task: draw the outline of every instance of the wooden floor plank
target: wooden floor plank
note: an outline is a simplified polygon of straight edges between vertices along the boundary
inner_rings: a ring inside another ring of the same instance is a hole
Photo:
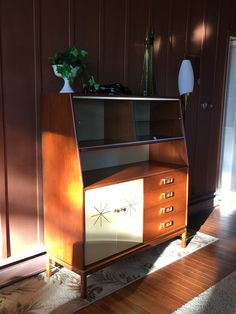
[[[174,263],[169,268],[170,273],[171,272],[174,271],[179,274],[185,277],[191,278],[191,280],[194,279],[194,281],[197,285],[199,281],[203,287],[204,286],[206,289],[211,281],[211,280],[205,276],[202,272],[189,266],[185,266],[184,272],[182,269],[181,270],[178,264]]]
[[[147,314],[152,313],[165,314],[169,314],[199,294],[219,281],[232,272],[236,270],[236,227],[236,210],[232,213],[224,214],[218,207],[213,210],[206,210],[198,214],[189,217],[189,227],[219,238],[218,241],[183,258],[151,274],[108,296],[81,310],[76,313],[85,314],[89,313],[98,314],[108,313],[121,314]]]

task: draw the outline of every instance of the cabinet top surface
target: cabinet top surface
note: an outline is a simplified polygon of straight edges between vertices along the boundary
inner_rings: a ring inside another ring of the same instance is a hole
[[[90,100],[94,99],[98,99],[103,100],[101,99],[108,100],[138,100],[155,101],[179,101],[179,98],[175,98],[169,97],[168,98],[164,97],[147,97],[137,96],[119,95],[76,95],[76,94],[71,97],[74,99],[90,99]]]
[[[171,171],[187,171],[187,167],[184,165],[172,164],[161,162],[150,161],[146,162],[140,162],[132,164],[127,165],[122,165],[114,167],[104,168],[93,170],[83,172],[84,184],[85,190],[96,188],[109,185],[128,181],[160,174],[167,173]]]

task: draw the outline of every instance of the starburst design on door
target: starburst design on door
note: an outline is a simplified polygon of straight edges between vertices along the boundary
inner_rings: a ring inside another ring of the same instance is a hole
[[[98,208],[94,206],[94,208],[98,213],[94,215],[90,216],[93,217],[91,218],[96,217],[96,219],[94,223],[95,226],[99,220],[100,223],[100,227],[102,227],[102,223],[104,218],[107,222],[108,220],[105,216],[105,214],[109,213],[111,211],[105,211],[106,208],[108,204],[107,204],[103,207],[101,201],[99,209]]]
[[[138,203],[135,203],[131,201],[131,202],[126,199],[124,200],[126,201],[128,205],[125,206],[127,210],[125,213],[125,216],[128,212],[131,218],[132,215],[133,210],[135,213],[136,211],[135,205],[138,205]]]

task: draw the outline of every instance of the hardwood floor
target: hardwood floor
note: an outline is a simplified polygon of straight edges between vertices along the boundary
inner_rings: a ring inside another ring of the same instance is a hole
[[[230,214],[223,214],[218,206],[213,210],[208,210],[193,216],[189,217],[189,227],[193,228],[202,232],[218,237],[219,240],[208,246],[178,261],[157,271],[134,283],[112,294],[77,312],[81,314],[112,313],[132,314],[136,313],[143,314],[147,313],[166,314],[171,313],[182,305],[190,300],[235,270],[236,270],[236,210]]]

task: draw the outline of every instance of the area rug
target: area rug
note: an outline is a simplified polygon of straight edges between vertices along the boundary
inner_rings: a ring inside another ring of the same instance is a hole
[[[174,312],[174,314],[224,314],[222,313],[229,314],[236,314],[236,272],[234,272],[229,275],[216,284],[205,291],[198,296],[193,299]]]
[[[216,238],[199,232],[189,238],[187,247],[185,249],[181,248],[181,239],[176,239],[145,251],[134,255],[115,263],[108,267],[88,276],[88,296],[85,300],[80,298],[80,276],[64,268],[55,269],[54,273],[49,279],[45,277],[45,273],[23,280],[8,287],[0,289],[0,313],[5,314],[21,314],[25,313],[44,314],[50,313],[57,314],[70,314],[123,287],[165,266],[214,242],[218,239]]]

